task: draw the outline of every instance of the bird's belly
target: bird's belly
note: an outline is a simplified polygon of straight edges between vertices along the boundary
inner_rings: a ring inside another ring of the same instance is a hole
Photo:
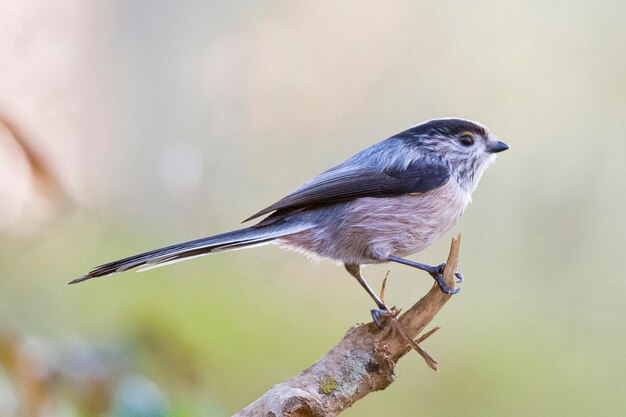
[[[281,239],[280,244],[315,256],[333,259],[344,263],[363,264],[385,262],[389,255],[406,256],[423,250],[451,229],[463,212],[470,200],[469,194],[459,188],[455,182],[451,182],[435,190],[426,193],[384,198],[360,198],[348,204],[339,220],[334,216],[328,216],[329,220],[315,228]]]
[[[459,188],[457,184],[452,181],[442,187],[427,193],[389,198],[364,198],[355,201],[343,220],[339,233],[345,235],[340,240],[350,248],[350,242],[357,242],[353,246],[361,254],[375,262],[385,261],[389,255],[406,256],[423,250],[450,230],[462,214],[470,200],[469,194]]]

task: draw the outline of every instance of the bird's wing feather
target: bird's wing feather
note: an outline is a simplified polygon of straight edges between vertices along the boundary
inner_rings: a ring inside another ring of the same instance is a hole
[[[385,197],[401,195],[412,193],[423,193],[442,186],[448,181],[450,174],[447,166],[438,161],[426,160],[415,160],[405,168],[389,168],[381,172],[371,167],[357,166],[338,166],[324,173],[304,184],[293,192],[277,202],[253,215],[244,221],[251,220],[276,210],[301,208],[302,207],[350,200],[363,197]]]

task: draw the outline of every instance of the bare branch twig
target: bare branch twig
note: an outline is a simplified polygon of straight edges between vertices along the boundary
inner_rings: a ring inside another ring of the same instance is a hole
[[[237,417],[320,417],[335,416],[371,392],[384,389],[394,381],[395,377],[394,371],[397,361],[412,349],[419,353],[432,369],[437,369],[437,362],[418,345],[437,331],[437,327],[414,340],[452,296],[441,291],[436,283],[426,295],[399,317],[389,316],[382,331],[372,323],[365,324],[350,328],[343,339],[318,361],[300,374],[285,382],[274,386],[258,399],[235,415]],[[445,283],[454,290],[455,284],[455,272],[457,268],[461,236],[453,238],[444,274]]]

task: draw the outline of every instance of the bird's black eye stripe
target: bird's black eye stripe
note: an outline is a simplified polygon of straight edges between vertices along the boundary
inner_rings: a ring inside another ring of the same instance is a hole
[[[473,145],[475,140],[473,134],[469,132],[467,132],[460,136],[459,141],[463,146],[469,146]]]

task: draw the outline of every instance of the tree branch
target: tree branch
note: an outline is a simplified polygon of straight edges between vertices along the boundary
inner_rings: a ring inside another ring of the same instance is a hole
[[[287,381],[274,386],[261,397],[235,415],[235,417],[322,417],[335,416],[371,392],[384,389],[394,381],[395,377],[394,371],[396,362],[412,349],[418,352],[430,367],[437,370],[437,362],[418,345],[437,330],[438,327],[426,333],[417,340],[412,340],[419,335],[449,299],[451,295],[443,293],[436,283],[426,295],[402,315],[388,316],[381,331],[373,322],[350,328],[340,342],[318,361],[300,374]],[[448,287],[455,289],[455,273],[458,263],[461,234],[457,238],[453,238],[444,274],[444,278]]]

